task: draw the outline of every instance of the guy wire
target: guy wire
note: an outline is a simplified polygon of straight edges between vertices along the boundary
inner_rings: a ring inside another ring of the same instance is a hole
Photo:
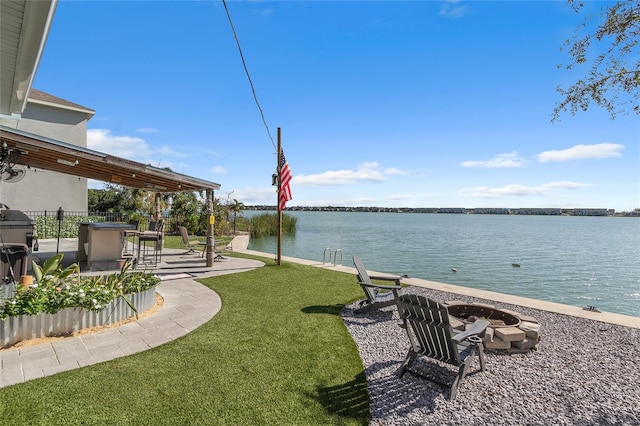
[[[274,148],[277,149],[273,139],[271,135],[270,130],[268,126],[262,109],[259,103],[256,92],[245,61],[244,57],[233,23],[228,9],[225,0],[222,0],[235,40],[239,51],[240,56],[246,75],[248,79],[255,102],[258,109],[260,113],[262,120],[267,132],[269,138]]]

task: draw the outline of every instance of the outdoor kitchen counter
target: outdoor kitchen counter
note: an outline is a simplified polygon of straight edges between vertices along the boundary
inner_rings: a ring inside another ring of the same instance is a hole
[[[118,262],[122,256],[125,240],[124,232],[128,230],[135,230],[135,225],[120,223],[80,223],[79,226],[77,258],[78,262],[86,261],[88,270],[99,269],[108,269]]]

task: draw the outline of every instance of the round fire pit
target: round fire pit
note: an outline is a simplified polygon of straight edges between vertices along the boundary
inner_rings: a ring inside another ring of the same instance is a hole
[[[469,323],[473,322],[478,319],[487,319],[490,323],[490,327],[496,328],[503,327],[518,327],[522,321],[519,318],[511,314],[498,309],[480,305],[456,304],[448,307],[448,311],[450,315],[463,321]]]

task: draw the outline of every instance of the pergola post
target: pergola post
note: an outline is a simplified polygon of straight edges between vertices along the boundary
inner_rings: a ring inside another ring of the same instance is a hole
[[[155,213],[155,221],[158,222],[161,218],[162,217],[161,210],[161,195],[159,192],[155,192],[155,208],[154,206]]]
[[[213,189],[206,189],[206,211],[207,215],[206,234],[206,266],[211,268],[214,264],[215,252],[214,225],[215,219],[213,212],[213,207],[214,193]]]

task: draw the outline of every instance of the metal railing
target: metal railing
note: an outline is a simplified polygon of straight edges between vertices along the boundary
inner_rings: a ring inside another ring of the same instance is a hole
[[[60,238],[77,238],[78,234],[79,224],[89,222],[110,222],[127,223],[130,219],[129,215],[116,212],[96,212],[64,211],[63,219],[59,222],[56,210],[48,211],[24,211],[22,212],[35,221],[35,233],[39,239],[49,239],[58,237],[58,231],[60,231]],[[165,230],[169,230],[174,229],[174,223],[177,219],[164,214],[163,219],[165,223]],[[140,219],[139,230],[147,230],[151,217],[143,217]],[[141,218],[137,214],[136,219]]]
[[[323,259],[322,263],[325,264],[327,261],[327,253],[328,255],[328,263],[331,263],[332,257],[332,252],[333,254],[333,265],[336,266],[338,261],[338,254],[340,257],[340,265],[343,265],[343,253],[341,249],[336,249],[334,253],[331,248],[325,248],[323,254]]]

